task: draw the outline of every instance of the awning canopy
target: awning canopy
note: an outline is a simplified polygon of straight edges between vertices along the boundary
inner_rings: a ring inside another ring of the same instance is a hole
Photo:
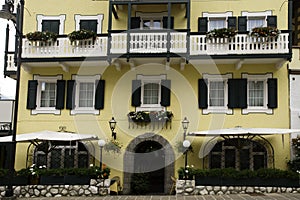
[[[300,134],[300,129],[291,129],[271,128],[248,128],[236,127],[234,128],[220,129],[210,130],[200,131],[190,132],[186,134],[189,136],[213,136],[211,137],[218,136],[234,136],[253,135],[271,135],[282,134],[295,133],[299,132]]]
[[[68,132],[66,132],[52,131],[45,130],[43,131],[29,133],[19,134],[16,135],[16,141],[19,142],[32,142],[51,141],[81,141],[94,140],[98,140],[98,136],[90,134],[83,134]],[[0,142],[11,142],[12,140],[12,136],[7,136],[3,137],[0,137]]]

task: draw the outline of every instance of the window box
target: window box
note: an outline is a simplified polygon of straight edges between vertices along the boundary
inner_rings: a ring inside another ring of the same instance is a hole
[[[94,31],[87,30],[81,29],[83,30],[75,31],[74,31],[69,34],[68,33],[68,37],[71,43],[73,44],[74,41],[80,41],[90,39],[94,41],[95,40],[97,35]]]
[[[30,32],[26,34],[26,37],[29,41],[34,42],[38,42],[36,41],[47,43],[55,42],[57,39],[57,34],[52,32],[46,31],[37,31],[33,32]]]
[[[224,42],[228,42],[228,38],[230,38],[234,37],[237,33],[237,31],[235,29],[231,28],[222,28],[220,29],[215,29],[207,33],[207,38],[211,40],[214,39],[215,39],[214,41]],[[216,40],[217,39],[219,40]]]
[[[257,28],[253,28],[251,34],[252,37],[268,38],[274,38],[278,39],[277,38],[280,33],[280,32],[277,28],[273,27],[255,27]]]
[[[130,127],[134,128],[134,124],[136,124],[138,126],[147,126],[149,123],[153,128],[158,127],[162,127],[165,125],[167,129],[169,123],[171,129],[171,125],[170,123],[172,122],[173,114],[171,111],[148,111],[150,112],[144,111],[139,111],[137,112],[131,112],[127,115],[129,123],[129,129]]]
[[[28,176],[14,176],[12,180],[14,186],[28,185]]]
[[[65,175],[64,178],[64,184],[71,185],[89,185],[90,183],[90,176],[86,175]]]

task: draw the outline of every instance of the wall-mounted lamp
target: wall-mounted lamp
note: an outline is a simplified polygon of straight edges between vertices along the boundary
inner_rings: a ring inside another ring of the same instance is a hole
[[[112,132],[112,136],[115,140],[116,138],[116,132],[114,132],[114,131],[116,127],[116,123],[117,123],[114,118],[113,116],[112,118],[109,122],[109,125]]]

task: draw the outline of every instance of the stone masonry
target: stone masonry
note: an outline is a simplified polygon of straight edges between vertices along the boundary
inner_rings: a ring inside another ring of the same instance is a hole
[[[16,197],[50,197],[73,196],[102,196],[109,195],[110,193],[110,179],[91,179],[90,184],[91,185],[34,185],[18,186],[14,186],[14,193]],[[0,197],[4,197],[5,193],[5,186],[1,186],[0,189]]]
[[[256,193],[300,193],[300,188],[284,187],[264,187],[242,186],[195,186],[195,180],[177,180],[176,183],[176,194],[179,195],[212,195],[233,194],[237,194]]]

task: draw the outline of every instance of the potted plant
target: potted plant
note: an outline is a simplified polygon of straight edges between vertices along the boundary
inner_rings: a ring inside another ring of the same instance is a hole
[[[94,31],[81,29],[81,30],[70,32],[72,33],[68,34],[68,37],[71,43],[72,44],[79,45],[83,45],[85,40],[93,41],[92,42],[93,44],[95,40],[97,35]]]
[[[116,154],[120,154],[121,152],[121,148],[123,147],[122,143],[119,142],[119,141],[112,138],[112,139],[107,142],[104,146],[104,150],[107,152],[115,153]]]
[[[214,29],[208,32],[206,36],[207,36],[208,40],[209,38],[210,40],[219,38],[223,40],[221,41],[227,41],[227,38],[231,38],[235,36],[237,33],[237,31],[235,29],[231,28],[222,28],[220,29]]]
[[[43,168],[45,169],[40,170],[39,175],[40,173],[40,184],[45,185],[55,185],[64,184],[64,173],[65,169],[58,168],[56,169],[47,169]]]
[[[253,28],[251,33],[249,34],[253,37],[268,38],[277,38],[280,33],[280,32],[277,28],[273,27],[256,27],[254,28]]]
[[[90,184],[90,180],[92,176],[92,175],[96,174],[97,171],[95,167],[93,168],[70,168],[65,170],[64,183],[68,185],[88,185]]]
[[[34,42],[45,42],[43,43],[49,42],[47,43],[51,42],[55,42],[57,39],[57,34],[52,32],[46,31],[36,31],[34,32],[30,32],[25,35],[25,36],[29,41]]]

